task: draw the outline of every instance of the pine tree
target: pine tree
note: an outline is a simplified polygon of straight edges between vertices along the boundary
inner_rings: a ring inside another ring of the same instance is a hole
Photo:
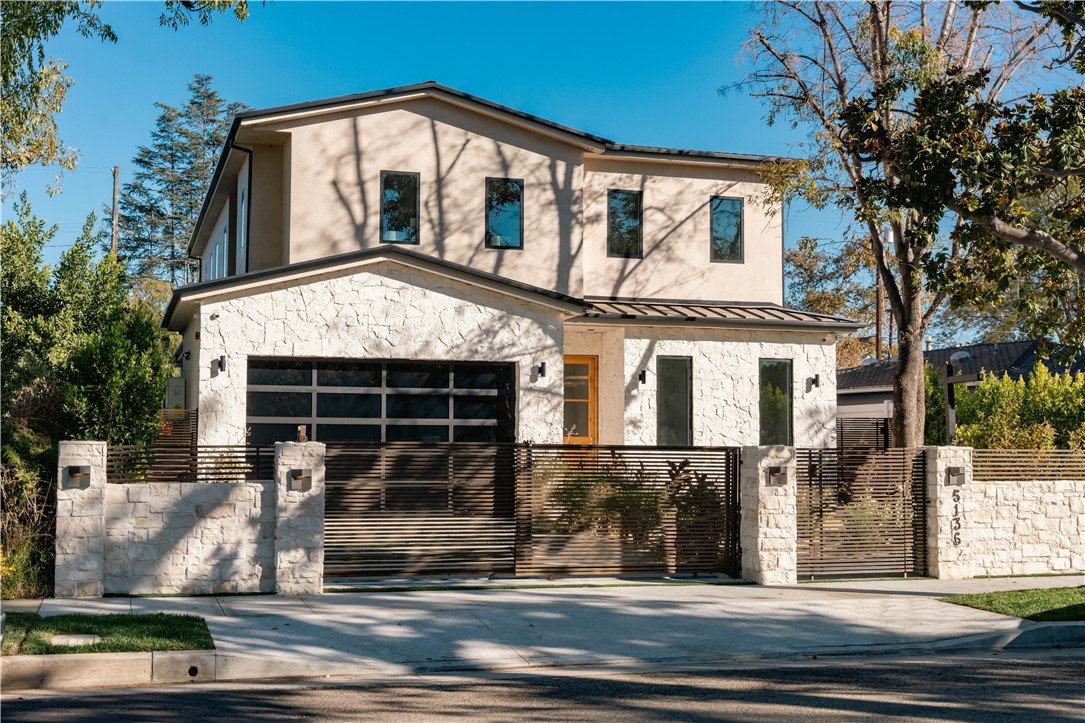
[[[136,170],[132,181],[124,185],[120,200],[120,235],[118,241],[118,253],[124,260],[134,286],[156,279],[166,282],[171,288],[187,282],[190,263],[187,257],[187,246],[233,116],[248,107],[239,103],[227,103],[212,87],[212,76],[196,75],[188,85],[189,99],[180,108],[161,103],[155,105],[160,110],[149,146],[140,146],[132,162]]]

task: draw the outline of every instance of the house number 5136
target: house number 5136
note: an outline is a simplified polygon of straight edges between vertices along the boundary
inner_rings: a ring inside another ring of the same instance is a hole
[[[960,492],[956,488],[952,493],[952,499],[954,503],[951,521],[952,541],[954,546],[959,546],[961,542],[961,537],[960,532],[961,528],[960,509]]]

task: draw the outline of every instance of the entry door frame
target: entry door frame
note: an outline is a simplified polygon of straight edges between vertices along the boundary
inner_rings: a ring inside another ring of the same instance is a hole
[[[566,436],[563,428],[563,444],[593,445],[598,442],[598,356],[592,355],[565,355],[563,361],[564,366],[571,364],[584,364],[588,366],[588,400],[575,400],[576,401],[588,401],[588,418],[589,434]]]

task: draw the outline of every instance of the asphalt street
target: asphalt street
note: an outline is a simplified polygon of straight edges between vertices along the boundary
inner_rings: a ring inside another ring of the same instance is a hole
[[[723,669],[675,669],[606,675],[586,668],[513,675],[408,676],[379,680],[331,680],[234,685],[212,684],[74,692],[40,692],[4,695],[0,711],[5,721],[110,721],[328,721],[597,721],[632,720],[837,721],[883,719],[914,721],[1085,721],[1085,649],[1026,654],[986,654],[940,658],[867,658],[833,659],[764,667],[740,666]]]

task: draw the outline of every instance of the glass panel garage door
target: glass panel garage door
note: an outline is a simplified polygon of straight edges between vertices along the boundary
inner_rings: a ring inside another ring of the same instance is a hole
[[[305,425],[311,441],[340,442],[419,441],[424,442],[514,442],[513,391],[514,365],[499,363],[375,362],[249,358],[248,363],[247,411],[248,443],[257,445],[296,440],[298,425]]]

